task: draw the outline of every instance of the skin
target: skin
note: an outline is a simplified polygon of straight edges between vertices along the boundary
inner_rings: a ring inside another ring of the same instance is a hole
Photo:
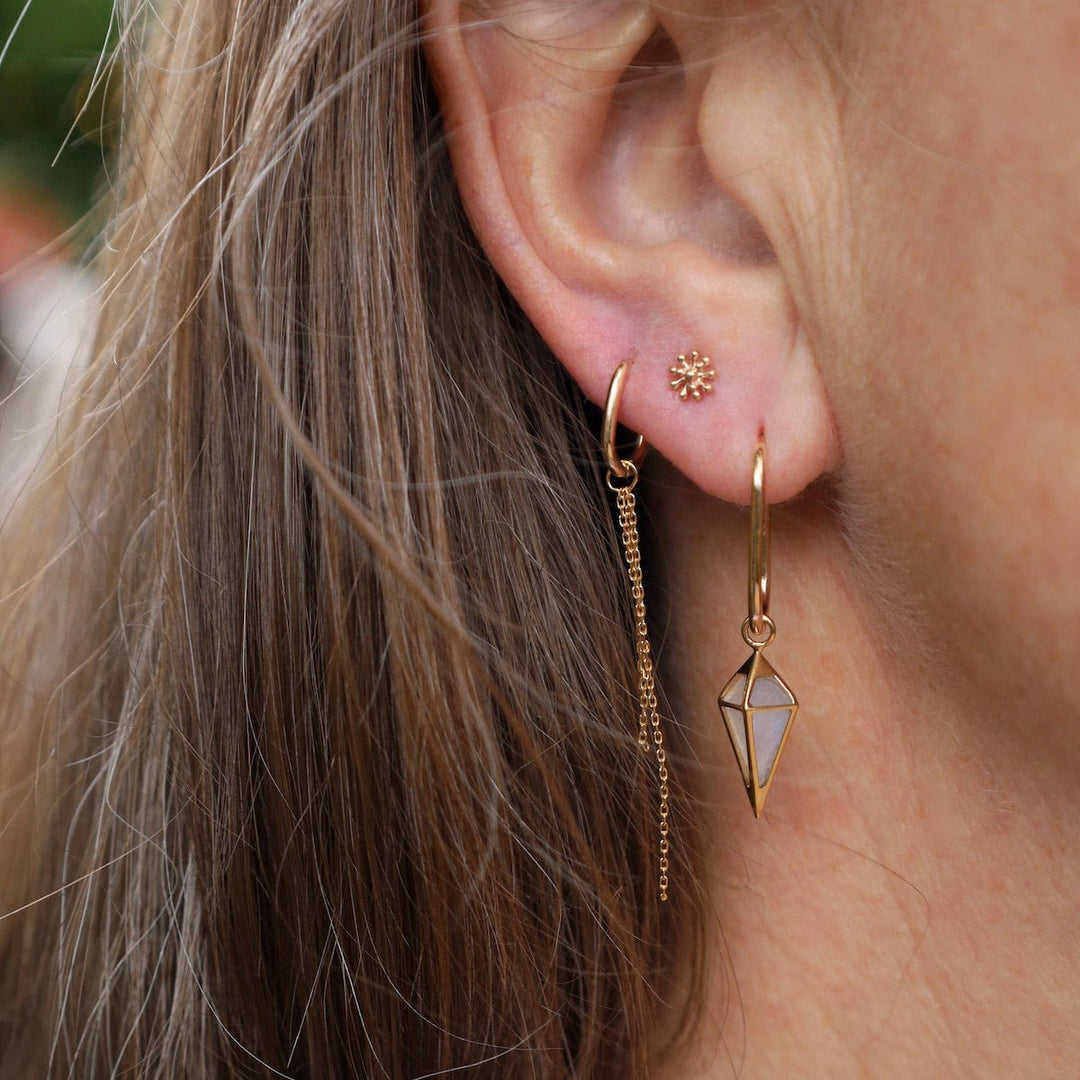
[[[701,1024],[657,1062],[657,1077],[1038,1077],[1075,1075],[1080,1014],[1080,868],[1071,835],[1080,805],[1080,362],[1080,9],[1065,0],[981,5],[952,0],[823,3],[774,9],[712,1],[665,5],[657,18],[677,51],[653,81],[622,83],[621,113],[609,109],[594,138],[621,157],[616,171],[588,161],[557,172],[561,133],[583,145],[573,73],[544,83],[544,49],[530,75],[501,74],[499,39],[487,28],[431,50],[463,196],[489,254],[556,353],[598,402],[625,341],[643,341],[624,418],[664,452],[648,465],[643,500],[654,529],[652,590],[662,674],[683,745],[677,766],[700,799],[711,938]],[[803,703],[762,820],[754,822],[716,709],[716,693],[747,655],[737,631],[745,612],[746,493],[757,424],[769,438],[772,493],[789,501],[773,509],[773,609],[779,634],[768,655]],[[662,383],[672,353],[716,340],[733,324],[740,339],[717,358],[723,388],[699,405],[676,404]],[[562,37],[608,64],[626,64],[604,4],[585,26],[580,6],[558,4]],[[683,307],[662,280],[616,275],[623,246],[654,252],[668,278],[716,273],[697,308]],[[701,249],[674,249],[655,221],[691,223]],[[646,307],[682,330],[668,342],[636,313]],[[516,40],[546,41],[539,1]],[[452,29],[454,4],[432,5],[434,29]],[[603,335],[587,298],[604,297]],[[484,71],[479,88],[461,73],[469,63]],[[593,101],[609,90],[581,78]],[[752,306],[766,292],[783,303]]]
[[[717,933],[704,1031],[659,1076],[1065,1076],[1078,1068],[1080,884],[1072,827],[1077,811],[1080,607],[1080,182],[1079,12],[1067,3],[1042,4],[1038,21],[1025,17],[1025,6],[907,3],[837,6],[836,58],[828,63],[799,19],[753,47],[771,51],[802,43],[811,127],[841,153],[800,153],[804,182],[796,185],[763,157],[742,194],[771,237],[811,337],[844,454],[832,484],[774,513],[774,614],[781,631],[771,657],[805,702],[762,823],[752,822],[709,701],[746,652],[738,640],[746,521],[659,469],[653,494],[671,621],[663,662],[691,746],[701,759],[700,789],[709,807],[709,892]]]

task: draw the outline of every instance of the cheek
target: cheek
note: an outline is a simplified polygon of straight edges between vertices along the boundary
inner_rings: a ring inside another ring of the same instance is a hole
[[[897,609],[915,613],[923,635],[966,644],[961,661],[973,685],[996,688],[1014,702],[1036,670],[1045,687],[1045,709],[1064,716],[1073,711],[1080,684],[1074,659],[1080,649],[1080,289],[1080,78],[1080,12],[1075,5],[1045,5],[1060,16],[1037,23],[1009,5],[957,5],[941,0],[932,5],[901,5],[886,19],[867,19],[848,77],[843,122],[845,229],[837,238],[831,315],[821,322],[823,366],[833,366],[830,390],[845,448],[848,489],[875,561],[886,570]]]

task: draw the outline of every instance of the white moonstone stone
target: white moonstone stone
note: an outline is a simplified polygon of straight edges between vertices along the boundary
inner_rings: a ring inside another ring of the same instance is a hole
[[[725,705],[722,709],[723,715],[730,734],[743,777],[744,783],[749,783],[749,773],[748,754],[746,740],[744,714],[738,709]]]
[[[777,757],[783,737],[791,718],[791,709],[775,708],[752,713],[752,717],[755,755],[759,784],[763,785],[767,782]]]
[[[740,672],[734,676],[722,693],[723,700],[731,702],[741,707],[743,704],[743,697],[746,680],[746,673]]]
[[[755,680],[751,690],[749,702],[750,707],[792,705],[794,700],[791,695],[774,676],[766,676]]]

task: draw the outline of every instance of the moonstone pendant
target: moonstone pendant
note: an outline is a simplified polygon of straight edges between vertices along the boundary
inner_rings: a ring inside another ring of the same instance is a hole
[[[755,816],[760,817],[779,760],[798,709],[798,703],[790,689],[765,657],[761,647],[755,647],[753,653],[725,686],[718,701]]]

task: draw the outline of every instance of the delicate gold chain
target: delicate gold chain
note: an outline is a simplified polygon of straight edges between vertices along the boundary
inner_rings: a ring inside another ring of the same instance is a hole
[[[616,493],[623,544],[634,606],[636,652],[639,680],[639,723],[638,742],[644,752],[650,751],[650,737],[655,750],[658,770],[660,835],[659,890],[661,902],[668,900],[669,842],[669,789],[663,731],[658,711],[652,658],[647,626],[637,522],[635,488],[638,474],[632,462],[622,461],[627,476],[620,479],[609,473],[608,484]]]

